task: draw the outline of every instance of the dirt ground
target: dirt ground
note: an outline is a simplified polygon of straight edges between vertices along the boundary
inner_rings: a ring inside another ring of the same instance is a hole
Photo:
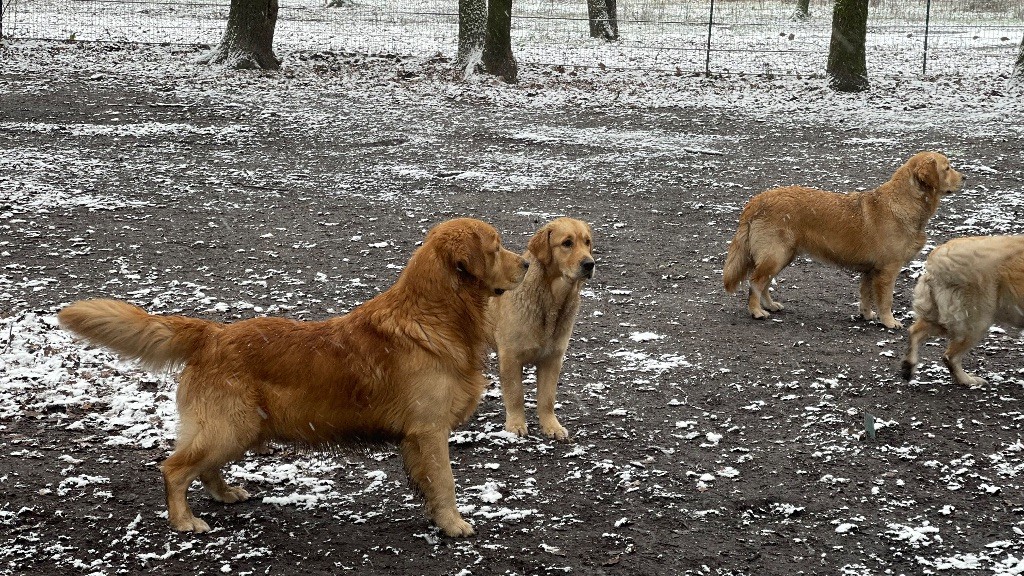
[[[17,320],[87,296],[121,297],[152,309],[227,321],[263,313],[313,320],[344,312],[390,285],[428,226],[450,217],[473,216],[493,223],[518,251],[538,224],[561,213],[593,223],[598,273],[588,287],[560,384],[558,414],[572,435],[568,442],[503,437],[501,397],[492,386],[472,420],[453,437],[452,453],[459,496],[479,534],[467,540],[448,540],[431,527],[405,484],[398,458],[388,449],[322,455],[287,446],[250,460],[326,478],[335,496],[307,506],[262,501],[290,483],[234,474],[256,497],[233,507],[213,503],[194,487],[189,500],[216,530],[205,535],[173,534],[166,524],[158,465],[170,443],[111,445],[103,421],[112,401],[46,404],[42,381],[7,379],[35,401],[0,419],[0,571],[13,574],[675,574],[906,574],[1010,571],[1024,555],[1024,465],[1020,435],[1024,381],[1019,333],[995,333],[968,359],[991,383],[976,390],[953,386],[937,361],[940,348],[926,346],[919,379],[907,384],[897,376],[906,333],[856,318],[856,280],[847,273],[800,260],[785,271],[776,289],[787,309],[766,322],[750,319],[740,296],[725,295],[720,283],[724,253],[743,202],[759,189],[793,182],[846,191],[880,184],[909,154],[925,148],[946,151],[969,179],[964,192],[946,200],[929,228],[933,245],[963,233],[1022,232],[1024,164],[1016,133],[934,126],[853,122],[843,115],[770,116],[752,109],[677,101],[666,107],[566,99],[547,106],[533,101],[573,83],[540,75],[507,97],[491,86],[432,92],[428,68],[331,56],[288,75],[166,78],[120,71],[90,48],[80,69],[57,68],[42,57],[8,54],[34,63],[0,73],[0,156],[10,160],[0,196],[0,313],[11,327],[0,346],[17,347]],[[914,265],[896,283],[897,318],[907,318]],[[167,403],[172,380],[143,378],[137,385]],[[71,473],[106,477],[102,491],[67,486]],[[189,69],[187,57],[142,51],[135,59],[171,59],[169,66]],[[63,353],[68,373],[83,374],[73,360],[80,345],[67,341]],[[99,377],[134,383],[140,377],[108,366]],[[863,434],[866,414],[879,422],[874,440]],[[486,506],[492,488],[503,495],[499,505]]]

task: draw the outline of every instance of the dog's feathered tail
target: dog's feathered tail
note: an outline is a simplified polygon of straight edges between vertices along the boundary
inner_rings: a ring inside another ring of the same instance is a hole
[[[105,299],[77,301],[58,312],[58,320],[63,328],[92,343],[106,347],[126,358],[137,359],[148,369],[156,371],[185,364],[201,345],[211,330],[219,325],[209,321],[178,316],[162,316],[150,315],[140,308],[121,301]]]
[[[723,270],[724,289],[729,293],[734,293],[742,282],[746,279],[753,265],[753,261],[749,248],[749,238],[750,224],[741,219],[736,233],[729,246]]]

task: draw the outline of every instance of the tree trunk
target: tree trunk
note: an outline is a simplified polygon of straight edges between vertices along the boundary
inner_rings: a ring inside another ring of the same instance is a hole
[[[457,65],[459,69],[464,70],[464,75],[468,77],[475,66],[480,63],[484,45],[487,23],[487,11],[486,0],[459,0],[459,20]]]
[[[851,92],[867,90],[869,86],[866,65],[866,34],[868,10],[868,0],[835,0],[830,47],[827,66],[830,87],[836,91]]]
[[[809,0],[797,0],[796,8],[792,18],[795,20],[804,21],[810,19],[809,8]]]
[[[221,42],[218,46],[199,60],[200,64],[225,64],[236,69],[279,69],[281,61],[274,54],[272,46],[278,11],[278,0],[231,0],[226,30]]]
[[[484,47],[481,60],[485,70],[489,73],[503,78],[506,82],[513,83],[517,81],[518,66],[511,48],[511,16],[512,0],[490,0],[488,4],[487,22]]]
[[[1020,80],[1024,81],[1024,39],[1022,39],[1021,45],[1014,69],[1014,76]]]
[[[618,39],[617,27],[616,8],[616,0],[587,0],[588,12],[590,28],[590,36],[596,38],[603,38],[609,41]]]

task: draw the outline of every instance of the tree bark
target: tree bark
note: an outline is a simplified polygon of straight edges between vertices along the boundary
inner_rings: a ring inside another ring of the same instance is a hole
[[[485,70],[489,73],[503,78],[506,82],[513,83],[517,81],[518,66],[511,48],[511,16],[512,0],[489,0],[488,5],[487,23],[484,46],[481,60]]]
[[[587,0],[588,12],[590,28],[590,36],[596,38],[603,38],[609,41],[618,39],[616,7],[616,0]]]
[[[1020,48],[1015,65],[1014,70],[1014,76],[1020,80],[1024,82],[1024,38],[1022,40]]]
[[[810,19],[809,6],[809,0],[797,0],[796,8],[793,14],[793,19],[795,20],[804,21]]]
[[[480,61],[484,47],[487,24],[487,0],[459,0],[459,21],[457,65],[459,69],[464,70],[464,75],[468,76]]]
[[[199,62],[206,64],[225,64],[236,69],[279,69],[281,61],[274,54],[272,46],[278,11],[278,0],[231,0],[227,25],[224,35],[220,44],[209,53],[200,58]]]
[[[866,36],[868,9],[868,0],[835,0],[830,47],[827,66],[830,87],[836,91],[851,92],[867,90],[869,86],[866,64]]]

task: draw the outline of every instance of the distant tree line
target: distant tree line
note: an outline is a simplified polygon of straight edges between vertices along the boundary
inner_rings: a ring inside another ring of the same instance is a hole
[[[508,82],[517,82],[518,66],[511,45],[511,31],[513,0],[457,0],[459,23],[457,65],[462,74],[467,75],[480,71],[502,78]],[[273,39],[278,13],[278,0],[231,0],[226,30],[220,43],[200,61],[207,63],[223,63],[236,68],[278,69],[281,63],[273,51]],[[866,65],[866,37],[869,0],[834,0],[832,31],[826,69],[830,87],[838,91],[860,91],[869,89],[868,73]],[[574,0],[587,3],[591,36],[614,42],[619,36],[615,0]],[[794,19],[809,19],[809,0],[795,0]],[[1012,74],[1024,82],[1024,38]],[[347,0],[331,0],[330,5],[345,5]]]

